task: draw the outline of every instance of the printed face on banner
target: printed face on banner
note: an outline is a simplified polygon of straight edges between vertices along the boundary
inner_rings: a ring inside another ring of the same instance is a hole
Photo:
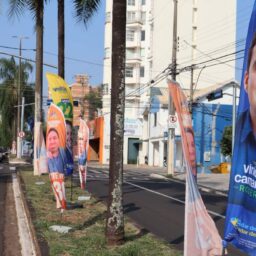
[[[46,146],[48,162],[48,168],[49,172],[55,172],[64,173],[66,161],[66,154],[65,150],[66,142],[66,130],[64,117],[62,112],[56,105],[52,104],[51,105],[48,110],[47,132],[46,137]]]
[[[241,88],[236,125],[235,142],[232,159],[232,165],[230,179],[230,188],[229,193],[225,227],[225,240],[231,243],[240,249],[246,252],[250,255],[255,255],[256,247],[256,220],[255,216],[256,208],[256,45],[256,22],[255,18],[256,14],[256,3],[255,1],[253,8],[248,30],[244,60],[242,84]]]
[[[250,61],[250,65],[248,69],[249,70],[245,72],[244,81],[245,91],[247,92],[249,100],[250,110],[251,117],[256,117],[256,47],[255,45],[252,49],[252,53]],[[254,130],[254,133],[256,133],[256,127]]]
[[[47,143],[48,157],[52,158],[53,157],[57,157],[59,153],[60,142],[59,135],[56,129],[53,128],[49,130],[47,137]]]

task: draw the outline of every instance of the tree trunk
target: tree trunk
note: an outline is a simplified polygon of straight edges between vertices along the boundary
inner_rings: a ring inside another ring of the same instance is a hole
[[[39,0],[35,3],[37,3],[36,10],[36,74],[35,95],[35,118],[34,123],[38,122],[42,122],[42,101],[43,79],[43,26],[44,4],[44,0]],[[34,158],[35,160],[36,150],[34,150]],[[34,129],[34,132],[36,132],[36,129]],[[34,133],[34,138],[36,137]],[[35,149],[35,145],[34,143],[34,147]]]
[[[124,227],[123,204],[123,192],[122,188],[123,178],[123,145],[124,123],[125,88],[125,49],[126,27],[126,1],[120,0],[113,0],[113,13],[112,36],[112,77],[111,81],[112,85],[111,96],[111,126],[110,157],[109,186],[108,209],[106,227],[106,237],[109,245],[117,245],[123,243],[124,237]]]
[[[35,95],[35,122],[41,122],[42,120],[42,99],[43,79],[43,14],[44,4],[43,0],[38,0],[37,2],[36,17],[36,74]]]
[[[65,70],[64,72],[65,66],[65,33],[64,14],[65,10],[64,5],[64,0],[58,0],[58,75],[64,79],[65,79],[64,74],[65,76]]]

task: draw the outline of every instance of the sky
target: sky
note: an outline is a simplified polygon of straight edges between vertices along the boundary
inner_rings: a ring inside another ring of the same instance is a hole
[[[85,74],[89,75],[89,82],[92,86],[101,84],[102,80],[104,51],[104,31],[105,9],[105,0],[102,0],[99,10],[91,19],[86,28],[83,23],[78,23],[74,16],[74,9],[71,0],[66,1],[65,12],[65,53],[66,57],[65,66],[65,81],[69,84],[73,83],[75,74]],[[21,16],[12,18],[8,17],[8,1],[4,0],[1,4],[0,22],[1,26],[0,51],[16,55],[19,55],[19,39],[12,36],[25,37],[29,39],[22,39],[22,56],[35,60],[35,50],[36,45],[34,25],[34,21],[31,13],[27,11]],[[57,1],[51,1],[45,6],[44,25],[44,63],[50,64],[57,67]],[[43,94],[46,99],[48,89],[45,72],[57,73],[57,68],[51,68],[44,66],[43,85]],[[35,72],[30,77],[29,82],[35,82]],[[0,54],[0,59],[8,56]],[[12,47],[18,49],[9,49],[5,47]],[[35,65],[33,65],[35,71]]]

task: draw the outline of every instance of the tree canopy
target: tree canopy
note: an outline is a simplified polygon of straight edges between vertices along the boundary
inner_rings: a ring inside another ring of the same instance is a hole
[[[7,58],[1,58],[0,61],[0,125],[0,146],[10,147],[12,139],[16,138],[17,116],[18,93],[19,77],[19,65],[16,63],[13,57],[9,59]],[[29,75],[33,69],[31,64],[27,62],[21,62],[21,81],[20,83],[21,95],[25,97],[26,104],[34,102],[34,85],[28,83]],[[33,105],[28,105],[25,109],[24,113],[25,119],[33,113]]]
[[[232,126],[226,126],[224,129],[222,138],[220,143],[221,149],[221,153],[225,156],[231,156],[232,154]]]

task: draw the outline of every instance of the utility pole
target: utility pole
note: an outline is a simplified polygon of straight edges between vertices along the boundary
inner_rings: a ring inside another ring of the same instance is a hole
[[[21,158],[21,138],[19,137],[19,133],[21,130],[21,114],[20,110],[21,104],[21,84],[22,80],[21,75],[21,65],[22,47],[22,39],[28,39],[28,37],[24,36],[13,36],[13,38],[18,38],[19,40],[19,78],[17,92],[18,103],[17,120],[17,158]]]
[[[22,101],[21,112],[21,122],[20,127],[22,128],[20,128],[22,132],[24,129],[24,111],[25,101],[25,97],[22,97]],[[21,146],[20,151],[22,156],[23,148],[23,144],[22,142],[23,138],[19,138],[21,139]]]
[[[173,81],[176,81],[176,70],[177,62],[176,64],[177,44],[177,8],[178,0],[173,0],[174,5],[173,26],[173,35],[172,56],[172,61],[171,76]],[[169,132],[168,133],[168,154],[167,173],[170,174],[174,175],[174,164],[175,158],[174,160],[175,146],[175,128],[168,128]],[[171,97],[169,97],[169,101],[168,108],[169,116],[174,115],[175,115],[175,111],[173,101]]]
[[[193,80],[194,72],[194,66],[192,63],[191,70],[191,75],[190,90],[190,99],[189,103],[190,101],[189,108],[191,114],[191,118],[192,116],[192,112],[193,96],[194,84]]]
[[[235,133],[236,117],[236,88],[237,84],[235,83],[233,83],[233,102],[232,117],[232,156],[233,154],[234,145],[235,139]]]

